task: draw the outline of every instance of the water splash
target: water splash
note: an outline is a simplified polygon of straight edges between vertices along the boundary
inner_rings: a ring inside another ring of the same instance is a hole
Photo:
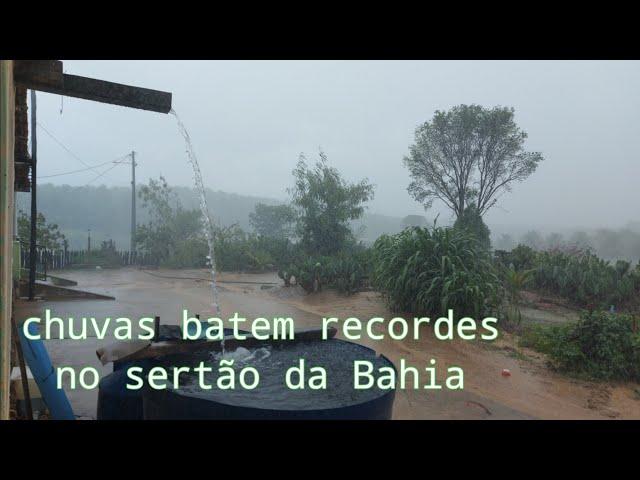
[[[188,131],[173,108],[170,112],[176,119],[179,130],[185,141],[187,151],[188,161],[192,168],[195,187],[199,194],[199,202],[203,226],[207,242],[209,254],[207,258],[211,273],[212,297],[212,304],[215,312],[218,317],[220,316],[220,310],[216,280],[214,240],[214,235],[213,224],[210,217],[201,173],[197,157],[193,149],[192,143]],[[221,344],[224,353],[224,339]]]

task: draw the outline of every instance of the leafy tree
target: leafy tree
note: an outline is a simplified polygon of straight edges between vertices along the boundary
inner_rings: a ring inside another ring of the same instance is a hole
[[[143,203],[143,207],[147,209],[150,219],[147,224],[139,225],[136,232],[138,245],[141,250],[149,253],[159,261],[171,264],[178,262],[182,266],[201,266],[205,264],[207,249],[199,210],[186,210],[174,194],[164,178],[160,176],[159,180],[150,179],[149,184],[141,187],[139,195]]]
[[[415,132],[415,141],[404,161],[410,172],[412,180],[408,188],[409,194],[429,208],[435,200],[440,200],[455,213],[456,218],[461,216],[469,204],[474,203],[481,216],[496,203],[498,194],[502,191],[509,191],[513,182],[524,180],[536,170],[538,164],[543,158],[539,152],[526,152],[523,147],[527,134],[515,124],[513,108],[499,107],[488,109],[478,105],[458,105],[447,111],[436,111],[433,119],[418,127]]]
[[[465,229],[475,237],[483,248],[489,249],[491,245],[490,238],[490,230],[484,222],[477,208],[473,205],[468,205],[462,215],[458,217],[454,224],[454,228],[458,228]]]
[[[39,245],[51,250],[65,249],[69,246],[65,235],[61,233],[57,224],[53,223],[47,223],[45,216],[38,211],[36,223],[36,243]],[[17,219],[18,227],[18,235],[21,240],[28,243],[31,237],[31,217],[22,211],[20,211]]]
[[[373,186],[365,180],[352,184],[345,181],[336,169],[328,165],[326,156],[321,150],[320,158],[312,168],[307,165],[305,157],[301,155],[298,163],[293,172],[295,182],[291,192],[294,207],[298,210],[297,229],[302,245],[307,252],[322,255],[329,255],[337,253],[355,239],[348,222],[357,219],[364,213],[364,203],[373,198]]]
[[[257,203],[254,210],[249,216],[251,225],[256,233],[263,236],[273,238],[286,238],[290,236],[292,232],[292,226],[295,221],[295,211],[290,205],[268,205],[261,203]]]

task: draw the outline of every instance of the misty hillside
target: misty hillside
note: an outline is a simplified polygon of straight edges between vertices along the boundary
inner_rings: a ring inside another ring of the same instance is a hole
[[[87,241],[87,230],[91,229],[92,242],[97,246],[102,240],[113,239],[119,249],[127,249],[130,241],[130,217],[131,191],[129,187],[78,186],[43,184],[38,186],[38,208],[45,216],[48,222],[57,223],[70,242],[70,248],[77,249],[85,248]],[[235,194],[207,189],[207,200],[211,214],[217,223],[226,226],[236,223],[244,229],[250,230],[249,216],[257,203],[277,204],[282,202],[273,199]],[[369,213],[365,213],[363,218],[354,223],[354,230],[363,241],[371,242],[384,233],[394,233],[403,229],[402,218]],[[184,207],[190,209],[198,209],[198,199],[193,189],[185,187],[171,187]],[[30,212],[30,193],[19,193],[17,200],[17,211]],[[148,217],[141,201],[138,197],[137,224],[147,223]]]
[[[38,186],[38,207],[49,223],[57,223],[73,249],[85,249],[87,242],[87,229],[91,229],[93,246],[104,240],[113,239],[118,249],[126,250],[129,246],[131,190],[127,187],[77,186],[43,184]],[[553,248],[560,244],[578,244],[592,248],[599,255],[607,260],[624,259],[636,262],[640,259],[640,222],[630,222],[618,229],[565,227],[560,229],[540,226],[489,224],[493,248],[509,250],[520,242],[538,249]],[[275,199],[242,195],[207,189],[207,200],[211,214],[217,223],[226,226],[237,224],[247,231],[251,230],[249,216],[257,203],[276,204],[283,202]],[[352,229],[361,241],[370,244],[382,234],[399,232],[406,226],[401,216],[395,217],[378,214],[368,210],[360,220],[352,222]],[[193,189],[186,187],[171,187],[184,207],[191,209],[199,209],[197,197]],[[17,211],[29,212],[30,198],[28,193],[19,193],[17,197]],[[147,223],[148,216],[138,197],[137,224]],[[411,214],[409,224],[430,225],[433,220]],[[448,220],[438,219],[438,225],[450,224]]]

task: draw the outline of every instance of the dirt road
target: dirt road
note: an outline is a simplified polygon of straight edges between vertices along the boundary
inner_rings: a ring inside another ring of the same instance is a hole
[[[511,337],[502,335],[496,342],[439,341],[427,333],[418,341],[362,341],[398,364],[401,357],[416,367],[427,366],[431,358],[437,359],[437,377],[442,383],[448,366],[460,366],[465,371],[465,387],[463,391],[440,390],[436,391],[398,390],[394,410],[394,419],[581,419],[640,418],[640,398],[636,392],[638,385],[617,385],[576,381],[549,371],[540,355],[518,348]],[[78,281],[78,288],[115,296],[115,301],[99,300],[45,301],[33,304],[19,302],[16,312],[20,321],[32,315],[41,315],[45,308],[50,308],[60,317],[92,316],[98,318],[124,316],[136,319],[142,316],[160,315],[163,324],[179,324],[183,307],[204,317],[213,314],[210,302],[210,285],[206,274],[203,270],[156,270],[148,272],[131,269],[92,271],[68,271],[61,275]],[[248,318],[280,316],[291,316],[299,327],[320,326],[323,316],[334,316],[342,319],[353,316],[363,320],[375,317],[393,318],[380,297],[375,292],[365,292],[347,297],[328,291],[306,296],[297,289],[281,287],[276,274],[221,274],[220,299],[223,319],[236,312]],[[54,365],[95,366],[104,376],[111,371],[111,366],[102,367],[95,356],[96,348],[113,340],[79,342],[70,340],[50,340],[46,342]],[[77,415],[84,418],[95,418],[97,391],[66,390]],[[511,370],[511,377],[503,377],[501,373],[504,368]],[[260,282],[277,284],[262,286]],[[233,283],[244,281],[257,283]]]

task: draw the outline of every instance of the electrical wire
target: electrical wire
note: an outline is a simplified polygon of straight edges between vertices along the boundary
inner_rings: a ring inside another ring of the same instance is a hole
[[[59,173],[50,175],[42,175],[38,178],[48,178],[61,176],[78,173],[84,172],[90,170],[94,170],[102,166],[109,164],[109,163],[120,164],[127,163],[123,161],[131,154],[124,155],[126,156],[119,157],[114,160],[112,160],[98,164],[88,168]]]
[[[95,165],[92,167],[76,170],[60,173],[49,175],[42,175],[38,177],[40,178],[48,178],[66,175],[83,172],[97,168],[113,162],[114,161],[108,161],[101,164]]]
[[[98,175],[88,182],[85,184],[88,185],[92,183],[107,173],[113,169],[117,166],[121,164],[121,163],[114,162],[114,165],[104,171]]]
[[[36,122],[37,126],[38,126],[51,138],[62,148],[70,155],[75,159],[87,167],[86,170],[95,169],[106,164],[111,162],[107,162],[97,165],[91,165],[83,160],[70,149],[65,145],[58,139],[43,125],[39,122]],[[117,158],[114,162],[126,158],[130,155],[128,154]],[[46,176],[48,177],[62,175],[64,174],[57,174],[55,175]],[[77,170],[79,171],[69,172],[70,173],[75,173],[84,170]],[[42,178],[47,178],[43,176]]]

